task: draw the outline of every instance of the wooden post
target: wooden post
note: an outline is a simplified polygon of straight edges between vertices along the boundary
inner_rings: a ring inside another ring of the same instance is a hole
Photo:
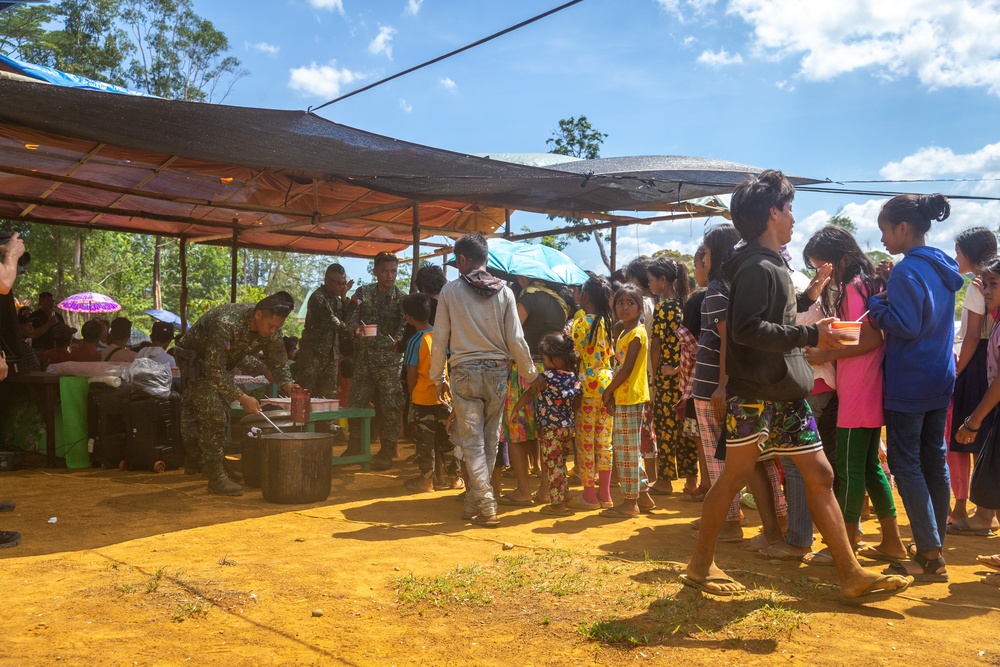
[[[234,228],[232,235],[231,266],[231,303],[235,303],[237,298],[237,284],[238,262],[238,247],[237,243],[238,239],[238,231]]]
[[[413,210],[412,243],[413,243],[412,252],[412,264],[410,282],[410,293],[415,293],[416,289],[415,282],[417,273],[419,269],[420,241],[420,230],[419,203],[414,201]]]
[[[509,209],[505,209],[505,228],[504,237],[508,239],[511,235],[511,214]]]
[[[617,241],[617,227],[612,227],[610,234],[610,269],[613,274],[616,269]]]
[[[187,278],[187,261],[186,257],[187,241],[185,238],[181,238],[179,244],[179,257],[181,285],[179,304],[179,313],[181,321],[180,328],[180,333],[185,333],[186,329],[188,293]]]

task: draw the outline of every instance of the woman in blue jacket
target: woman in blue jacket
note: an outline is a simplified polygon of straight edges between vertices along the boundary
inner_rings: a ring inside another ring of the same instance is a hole
[[[950,489],[946,458],[945,429],[947,410],[954,389],[955,367],[953,351],[955,294],[964,283],[956,262],[942,251],[925,245],[925,237],[933,220],[942,221],[950,215],[950,204],[943,195],[898,195],[884,205],[877,220],[887,252],[905,256],[891,271],[885,292],[869,299],[870,312],[886,338],[884,393],[888,462],[911,524],[916,549],[910,551],[911,560],[890,565],[885,574],[913,575],[916,581],[948,581],[942,550],[950,503]]]

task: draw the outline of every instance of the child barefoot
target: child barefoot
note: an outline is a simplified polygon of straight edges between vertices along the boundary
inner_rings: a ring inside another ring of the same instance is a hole
[[[642,295],[634,285],[623,285],[616,294],[614,304],[615,312],[621,323],[621,330],[616,341],[616,357],[618,368],[602,399],[609,412],[613,413],[613,427],[612,444],[624,499],[621,505],[601,511],[601,516],[619,519],[637,517],[640,512],[639,507],[640,495],[645,506],[654,504],[648,493],[640,493],[640,437],[641,421],[645,403],[649,401],[649,390],[647,378],[648,336],[640,320],[642,304]]]
[[[538,392],[533,385],[520,397],[513,409],[515,414],[526,407],[537,392],[539,396],[536,406],[536,423],[539,429],[540,454],[546,462],[550,493],[550,504],[542,507],[541,513],[562,516],[572,514],[572,510],[566,507],[566,459],[573,451],[575,433],[574,406],[581,394],[581,384],[575,372],[578,362],[573,342],[563,333],[549,333],[540,341],[539,348],[545,370],[541,373],[547,384]]]

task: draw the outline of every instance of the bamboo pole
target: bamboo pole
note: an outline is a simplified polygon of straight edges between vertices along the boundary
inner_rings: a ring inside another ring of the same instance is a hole
[[[187,327],[187,308],[188,296],[187,273],[187,239],[181,238],[179,242],[179,259],[181,284],[181,288],[179,302],[179,313],[181,321],[180,326],[180,332],[185,334]]]
[[[237,283],[238,261],[238,232],[235,228],[232,233],[231,266],[231,291],[230,295],[231,303],[235,303],[237,298]]]
[[[414,202],[413,211],[413,218],[412,233],[413,237],[412,256],[412,263],[410,283],[410,293],[416,292],[415,282],[418,269],[419,271],[420,255],[420,218],[419,214],[420,210],[419,203]]]

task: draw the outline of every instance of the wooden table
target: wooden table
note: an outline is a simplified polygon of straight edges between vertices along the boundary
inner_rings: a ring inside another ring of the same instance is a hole
[[[37,371],[30,373],[7,378],[7,382],[14,384],[22,384],[27,386],[33,397],[43,418],[46,432],[46,467],[51,468],[56,467],[56,446],[55,409],[60,389],[60,376],[54,374]]]
[[[345,418],[362,420],[361,442],[362,454],[347,456],[332,456],[332,465],[344,465],[360,463],[362,470],[366,471],[370,470],[372,459],[371,450],[371,434],[370,423],[375,414],[374,408],[342,408],[332,411],[312,412],[306,428],[307,432],[315,432],[315,421],[331,421]],[[240,408],[233,406],[232,411],[233,418],[237,419],[248,414]]]

